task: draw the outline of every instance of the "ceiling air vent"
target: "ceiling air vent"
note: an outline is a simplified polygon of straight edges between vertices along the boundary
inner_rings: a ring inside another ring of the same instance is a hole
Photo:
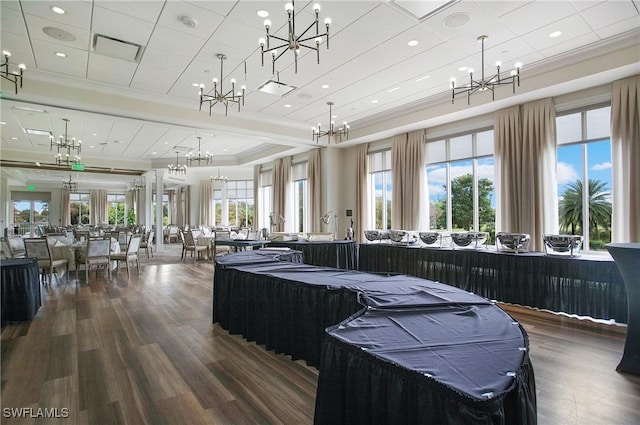
[[[263,92],[271,94],[280,96],[284,96],[290,92],[296,89],[296,87],[283,83],[279,81],[272,80],[268,80],[260,86],[259,86],[257,90]]]
[[[142,54],[143,49],[141,45],[124,41],[103,35],[99,34],[94,34],[93,37],[92,51],[99,54],[131,62],[138,62]]]

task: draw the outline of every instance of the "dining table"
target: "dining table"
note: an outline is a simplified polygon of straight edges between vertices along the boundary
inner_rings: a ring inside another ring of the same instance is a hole
[[[68,270],[76,270],[77,259],[86,257],[87,240],[73,243],[64,242],[59,240],[49,246],[53,259],[68,259]],[[115,238],[111,238],[110,244],[111,254],[120,253],[121,249],[119,242]],[[118,266],[116,261],[111,261],[111,268],[114,269]]]

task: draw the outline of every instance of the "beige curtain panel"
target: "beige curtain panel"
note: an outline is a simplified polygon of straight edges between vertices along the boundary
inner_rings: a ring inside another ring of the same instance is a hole
[[[640,242],[640,75],[613,82],[613,88],[611,108],[611,134],[613,179],[612,186],[612,242]]]
[[[213,193],[212,184],[210,180],[201,180],[200,185],[200,197],[199,220],[199,224],[202,226],[214,226],[218,223],[215,223],[215,217],[213,209]]]
[[[108,211],[107,190],[90,190],[90,199],[91,223],[96,225],[108,223]]]
[[[359,146],[356,161],[356,205],[354,215],[355,220],[354,227],[354,232],[356,240],[360,243],[365,242],[364,233],[370,226],[370,212],[369,201],[370,185],[368,161],[368,144],[366,143]]]
[[[322,231],[321,221],[322,209],[321,200],[322,186],[322,173],[321,150],[319,147],[310,151],[308,161],[307,174],[309,197],[309,206],[310,232],[318,232]]]
[[[393,183],[392,200],[392,227],[396,229],[415,230],[421,230],[426,228],[427,219],[425,194],[427,194],[425,160],[425,154],[426,148],[425,144],[424,129],[408,134],[399,135],[392,138],[392,179]]]
[[[70,198],[70,192],[65,189],[61,189],[61,223],[63,226],[67,226],[71,225],[71,221]]]
[[[290,177],[292,158],[290,157],[286,157],[275,160],[274,162],[273,173],[273,197],[272,212],[282,215],[287,221],[287,205],[290,182]],[[286,221],[271,228],[272,231],[281,232],[287,228],[287,223]]]
[[[260,223],[262,218],[259,213],[261,205],[259,201],[260,187],[260,181],[261,165],[255,165],[253,171],[253,187],[254,209],[254,214],[252,227],[256,230],[260,228]]]
[[[556,143],[555,108],[552,99],[545,99],[496,112],[494,126],[495,164],[498,207],[496,231],[527,233],[531,235],[530,250],[543,251],[543,233],[558,233],[558,206],[556,168]]]

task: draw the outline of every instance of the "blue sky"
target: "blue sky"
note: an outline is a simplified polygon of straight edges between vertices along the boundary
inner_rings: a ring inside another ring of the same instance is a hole
[[[558,187],[558,193],[561,197],[568,184],[582,178],[583,173],[582,152],[582,145],[571,145],[558,147],[558,165],[557,169]],[[608,139],[604,141],[589,143],[587,152],[588,178],[603,181],[607,184],[610,191],[612,179],[611,172],[611,159],[610,142]]]

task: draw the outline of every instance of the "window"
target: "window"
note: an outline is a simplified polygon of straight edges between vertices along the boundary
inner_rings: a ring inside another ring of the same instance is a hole
[[[70,193],[70,205],[71,223],[72,225],[85,224],[90,224],[90,193]]]
[[[563,233],[583,235],[583,250],[605,250],[605,245],[611,241],[611,187],[612,183],[610,129],[610,107],[606,106],[557,116],[556,120],[557,134],[557,172],[559,203],[559,229]],[[582,189],[586,186],[587,190]]]
[[[132,223],[136,222],[134,220],[130,221],[125,218],[126,214],[125,205],[125,194],[107,194],[108,208],[108,224],[116,226],[123,226],[127,224],[127,222]]]
[[[213,187],[213,206],[215,218],[215,226],[226,224],[226,221],[223,221],[224,217],[223,218],[224,188],[224,183],[220,184],[219,183]]]
[[[487,231],[490,235],[489,244],[494,242],[495,230],[494,158],[493,153],[493,129],[434,141],[427,143],[427,153],[428,163],[426,169],[428,182],[429,210],[430,228],[436,230],[459,231]]]
[[[169,195],[164,192],[162,202],[162,213],[163,215],[162,220],[163,226],[169,225]],[[153,212],[153,224],[156,220],[156,210],[155,206],[157,201],[157,197],[155,191],[152,196]]]
[[[253,227],[254,217],[253,180],[243,180],[241,181],[228,181],[226,188],[226,198],[228,202],[228,217],[229,225],[241,227]],[[214,200],[217,200],[216,195],[214,192]],[[217,217],[217,203],[216,205],[216,219]]]
[[[49,226],[49,206],[47,201],[25,200],[13,200],[13,216],[14,230],[17,228],[16,234],[23,235],[36,235],[35,229],[39,226]]]
[[[263,170],[260,174],[259,202],[258,202],[260,210],[258,227],[272,230],[270,226],[269,214],[272,212],[272,196],[273,175],[272,170]]]
[[[291,170],[292,186],[293,229],[294,232],[303,233],[308,229],[308,193],[307,170],[308,162],[303,162],[301,163],[293,164]]]
[[[372,215],[369,223],[374,223],[376,229],[391,229],[392,176],[391,169],[391,151],[387,150],[370,154],[369,159],[370,180],[372,193],[370,197],[372,204],[370,208]]]

